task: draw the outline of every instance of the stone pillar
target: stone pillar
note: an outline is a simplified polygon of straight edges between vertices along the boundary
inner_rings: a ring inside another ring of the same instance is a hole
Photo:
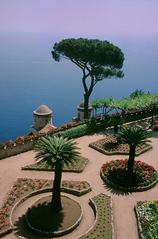
[[[77,108],[78,114],[77,115],[77,119],[80,121],[84,120],[84,102],[82,102]],[[89,104],[88,111],[88,117],[89,119],[92,118],[92,112],[93,110],[91,106]]]

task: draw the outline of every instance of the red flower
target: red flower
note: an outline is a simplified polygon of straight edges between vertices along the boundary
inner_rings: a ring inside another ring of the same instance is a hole
[[[24,142],[24,137],[22,136],[18,136],[20,137],[17,137],[15,141],[17,145],[18,144],[23,144]]]
[[[147,176],[146,174],[144,177],[144,180],[148,180],[149,178],[148,174]]]
[[[117,171],[117,167],[116,166],[112,166],[112,171],[114,171],[112,172]]]
[[[5,144],[8,148],[9,147],[14,145],[14,141],[13,140],[9,140],[5,142]]]
[[[24,136],[24,141],[26,142],[34,140],[33,139],[33,135],[27,135],[29,136]]]

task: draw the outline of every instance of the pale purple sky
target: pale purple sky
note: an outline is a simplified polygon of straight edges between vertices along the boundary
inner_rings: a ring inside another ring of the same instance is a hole
[[[53,34],[82,35],[101,35],[136,36],[158,36],[158,0],[0,0],[0,32],[32,32],[36,33],[41,32],[49,32]]]

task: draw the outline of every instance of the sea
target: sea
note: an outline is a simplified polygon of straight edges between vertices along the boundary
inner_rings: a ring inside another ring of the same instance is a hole
[[[77,115],[77,107],[83,100],[83,87],[81,81],[82,73],[80,69],[69,60],[63,60],[59,62],[55,62],[51,55],[51,51],[55,42],[57,42],[68,37],[62,36],[57,36],[50,33],[37,34],[31,33],[0,33],[0,143],[10,139],[15,139],[16,137],[28,134],[33,123],[33,111],[42,104],[48,105],[53,111],[53,125],[59,126],[70,120]],[[141,89],[146,92],[154,93],[158,93],[158,38],[149,36],[145,37],[129,37],[105,36],[87,36],[87,38],[96,38],[109,41],[121,48],[125,56],[124,67],[123,65],[124,78],[120,79],[105,79],[96,85],[91,96],[91,100],[98,98],[111,97],[118,99],[126,97],[132,92],[137,89]]]

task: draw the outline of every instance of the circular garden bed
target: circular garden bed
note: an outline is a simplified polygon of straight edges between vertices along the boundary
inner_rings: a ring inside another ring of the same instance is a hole
[[[1,208],[0,209],[0,237],[1,237],[12,231],[14,227],[14,223],[12,219],[13,215],[13,214],[18,206],[26,200],[32,196],[41,193],[47,192],[51,192],[52,190],[52,180],[42,179],[41,179],[19,178],[14,184],[12,188],[8,193]],[[84,181],[74,181],[64,180],[63,182],[62,180],[61,191],[63,192],[72,194],[77,196],[81,196],[91,191],[91,188],[88,182]]]
[[[68,233],[75,229],[79,224],[81,220],[82,216],[82,210],[78,202],[75,201],[66,196],[61,196],[62,206],[62,210],[58,212],[53,211],[51,201],[51,196],[47,196],[40,199],[33,204],[31,208],[29,208],[25,216],[27,224],[31,230],[46,236],[60,236]]]
[[[128,174],[127,173],[127,159],[123,159],[121,160],[114,160],[106,163],[102,165],[101,170],[101,177],[107,185],[108,186],[115,189],[123,191],[131,192],[142,191],[148,190],[156,184],[158,180],[158,174],[156,170],[151,166],[143,162],[139,161],[135,161],[134,167],[133,169],[133,173],[132,177],[129,178]]]

